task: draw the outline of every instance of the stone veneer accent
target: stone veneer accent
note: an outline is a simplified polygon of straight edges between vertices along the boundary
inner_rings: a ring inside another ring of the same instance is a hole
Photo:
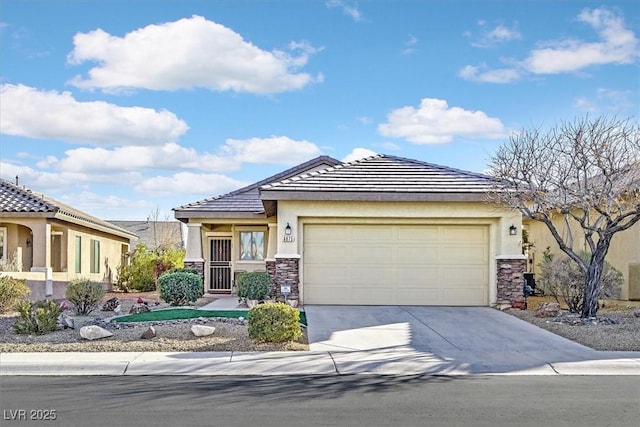
[[[274,260],[267,260],[266,262],[265,260],[266,271],[269,275],[271,278],[271,283],[270,288],[269,295],[272,296],[278,295],[279,287],[279,285],[277,288],[274,280],[276,272],[276,261]]]
[[[274,261],[267,261],[266,266],[267,272],[271,275],[273,283],[270,294],[278,300],[282,300],[283,297],[280,291],[280,285],[289,285],[291,289],[291,293],[288,297],[299,297],[299,258],[278,258]]]
[[[204,277],[204,265],[205,265],[204,261],[185,261],[184,263],[184,267],[196,270],[197,272],[201,277],[204,283],[205,278]]]
[[[506,303],[513,305],[521,305],[524,301],[523,287],[524,279],[524,274],[526,263],[526,259],[497,259],[497,304]]]

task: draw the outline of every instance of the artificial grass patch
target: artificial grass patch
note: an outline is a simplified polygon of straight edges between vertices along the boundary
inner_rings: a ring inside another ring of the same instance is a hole
[[[112,320],[115,322],[136,322],[159,321],[176,320],[196,318],[213,318],[217,317],[224,318],[238,318],[242,317],[246,319],[248,315],[248,310],[207,310],[184,308],[178,308],[176,309],[169,309],[157,310],[135,314],[119,317]],[[308,323],[304,312],[300,312],[300,322],[305,325]]]

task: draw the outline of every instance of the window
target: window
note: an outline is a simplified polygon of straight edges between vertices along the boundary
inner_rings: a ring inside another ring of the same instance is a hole
[[[90,248],[91,250],[90,257],[91,261],[90,268],[90,273],[100,273],[100,240],[91,240],[90,244],[91,244]]]
[[[7,238],[7,228],[5,227],[0,227],[0,261],[8,261],[8,258],[6,253],[7,251],[7,246],[6,242]]]
[[[75,236],[75,273],[81,273],[82,258],[81,256],[82,252],[81,243],[81,236]]]
[[[245,231],[240,233],[240,260],[264,260],[264,236],[266,234],[262,231]]]

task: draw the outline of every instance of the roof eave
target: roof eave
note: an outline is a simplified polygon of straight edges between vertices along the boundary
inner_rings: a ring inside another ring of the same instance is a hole
[[[483,202],[487,201],[487,193],[482,191],[476,192],[422,192],[418,193],[412,192],[368,192],[346,191],[335,192],[327,191],[318,192],[314,191],[272,190],[261,190],[261,200],[304,200],[327,201],[407,201],[412,202],[416,201],[439,202]]]
[[[176,219],[181,221],[196,218],[223,218],[264,219],[268,217],[264,212],[230,211],[219,211],[197,210],[184,210],[178,211],[174,211],[174,216]]]

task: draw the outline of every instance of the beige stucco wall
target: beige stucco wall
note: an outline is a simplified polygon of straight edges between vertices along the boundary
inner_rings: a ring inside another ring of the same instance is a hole
[[[496,273],[495,261],[496,257],[513,258],[522,257],[521,224],[521,215],[517,212],[486,203],[474,202],[362,202],[336,201],[282,201],[278,201],[278,248],[276,257],[301,257],[300,281],[304,284],[304,263],[302,256],[304,225],[314,223],[407,224],[480,224],[489,226],[490,232],[490,302],[496,302]],[[292,229],[293,241],[284,241],[284,230],[288,222]],[[509,235],[509,228],[512,224],[519,228],[516,236]],[[301,294],[305,293],[303,284]]]
[[[640,300],[640,283],[629,283],[629,270],[640,264],[640,222],[629,229],[614,235],[606,260],[624,274],[624,283],[621,290],[621,300]],[[529,241],[535,245],[530,251],[529,264],[531,270],[539,275],[539,264],[542,260],[544,250],[549,247],[551,252],[557,254],[561,253],[558,245],[546,226],[542,223],[537,221],[525,221],[525,227],[529,232]],[[579,251],[588,249],[584,235],[575,221],[570,221],[570,227],[573,231],[574,241],[573,248]],[[569,228],[562,217],[558,216],[554,222],[563,238],[567,238]]]
[[[117,270],[121,262],[123,253],[127,252],[129,248],[129,238],[115,235],[59,220],[42,217],[24,218],[13,217],[9,218],[0,218],[0,226],[7,227],[8,235],[8,249],[11,254],[17,249],[22,253],[23,272],[4,272],[13,277],[27,279],[31,285],[44,288],[33,289],[34,294],[50,295],[49,291],[45,290],[46,282],[64,283],[79,277],[87,278],[93,281],[101,282],[108,287],[117,280]],[[98,273],[90,273],[91,251],[91,240],[98,240],[100,244],[100,269]],[[75,273],[75,236],[80,236],[82,240],[81,269],[80,273]],[[52,240],[58,243],[60,248],[52,248]],[[28,237],[32,243],[30,248],[26,245],[26,241]]]

